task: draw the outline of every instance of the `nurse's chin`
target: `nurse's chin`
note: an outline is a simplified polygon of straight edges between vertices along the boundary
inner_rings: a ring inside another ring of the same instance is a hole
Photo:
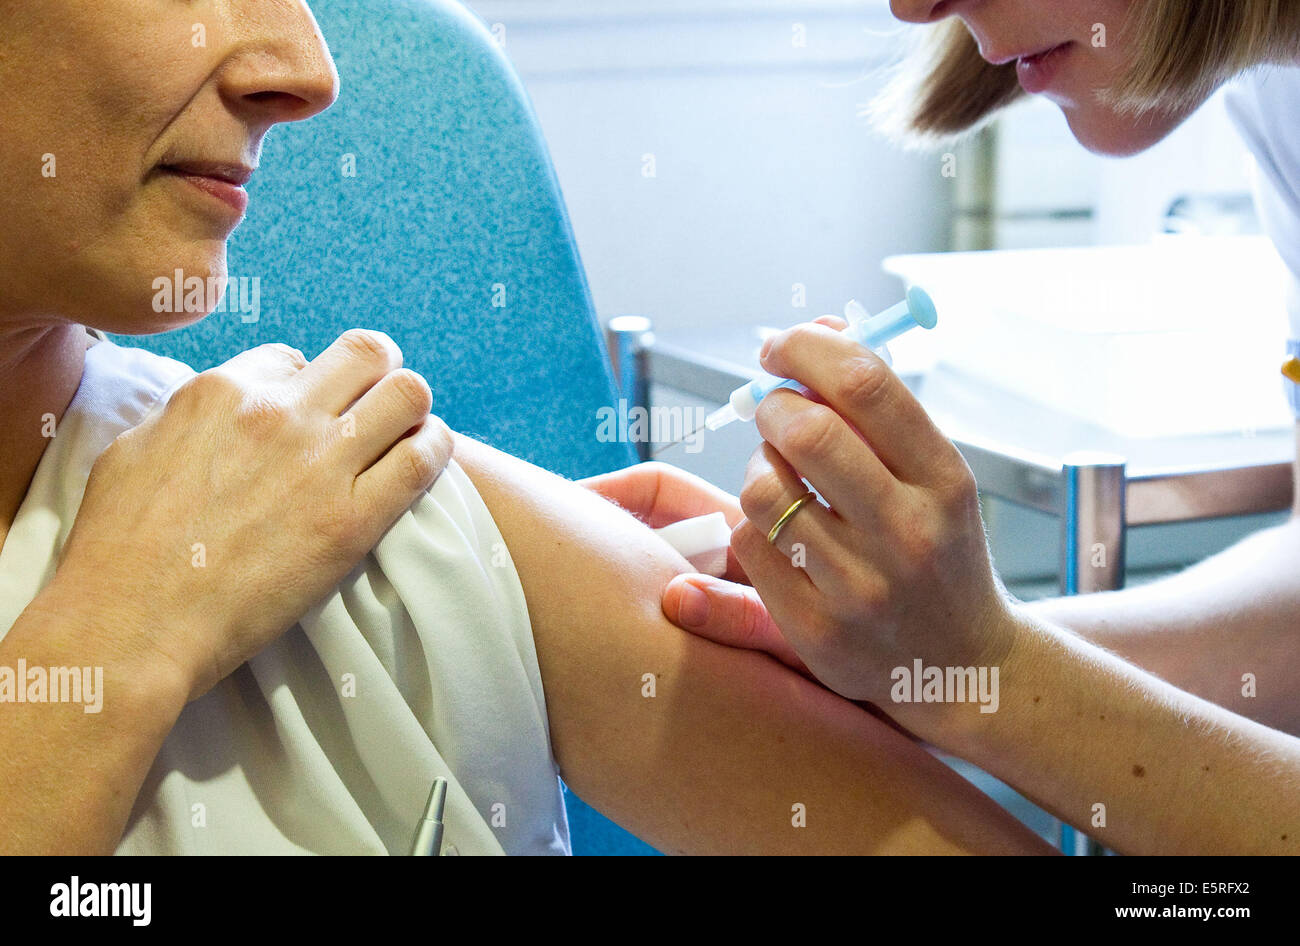
[[[1190,108],[1176,112],[1150,110],[1136,115],[1119,112],[1096,103],[1082,106],[1063,106],[1062,111],[1073,135],[1082,146],[1094,154],[1113,157],[1128,157],[1147,150],[1166,138],[1184,122],[1195,110]]]

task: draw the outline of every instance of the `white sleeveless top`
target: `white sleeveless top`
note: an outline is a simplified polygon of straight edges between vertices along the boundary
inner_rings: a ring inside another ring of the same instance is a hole
[[[183,711],[146,777],[117,854],[407,854],[435,775],[449,779],[443,851],[463,854],[569,854],[568,829],[558,774],[550,749],[546,707],[523,590],[513,564],[500,567],[504,542],[487,508],[464,472],[453,462],[335,590],[288,632]],[[88,350],[82,382],[43,457],[0,554],[0,637],[53,575],[95,459],[119,433],[141,422],[195,372],[179,362],[103,340]]]

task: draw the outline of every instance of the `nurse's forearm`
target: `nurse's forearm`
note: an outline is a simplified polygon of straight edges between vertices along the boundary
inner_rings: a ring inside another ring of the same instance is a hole
[[[119,842],[146,774],[186,702],[188,680],[164,658],[115,646],[114,621],[137,622],[140,616],[116,616],[113,604],[86,588],[62,589],[57,578],[23,612],[0,644],[0,667],[10,671],[57,668],[90,669],[89,682],[103,688],[80,694],[82,702],[48,702],[52,689],[35,690],[33,677],[13,682],[24,689],[22,703],[11,690],[0,704],[0,854],[112,854]],[[33,702],[40,694],[47,702]]]
[[[856,707],[757,652],[735,650],[683,632],[664,619],[659,599],[667,580],[690,566],[630,515],[583,488],[462,438],[455,457],[471,476],[503,533],[525,590],[544,685],[553,749],[564,779],[589,803],[663,851],[702,853],[1051,853],[1050,848],[1001,808],[912,741]]]
[[[1294,734],[1300,734],[1300,644],[1300,519],[1294,518],[1285,525],[1260,532],[1228,550],[1177,575],[1152,584],[1125,591],[1048,600],[1025,605],[1028,612],[1063,627],[1119,655],[1179,687],[1257,721]]]
[[[1024,619],[1008,657],[1001,662],[998,710],[983,715],[976,704],[933,704],[934,712],[945,716],[933,727],[946,747],[1008,782],[1048,809],[1120,853],[1300,853],[1300,740],[1236,715],[1178,689],[1077,638],[1038,622]]]

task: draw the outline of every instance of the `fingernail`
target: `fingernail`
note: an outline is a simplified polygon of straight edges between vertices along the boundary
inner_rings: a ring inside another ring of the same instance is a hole
[[[769,337],[764,340],[760,350],[760,360],[766,359],[773,344],[774,337]]]
[[[708,622],[710,607],[707,594],[691,581],[685,581],[682,586],[678,611],[678,623],[682,626],[688,628],[701,628]]]

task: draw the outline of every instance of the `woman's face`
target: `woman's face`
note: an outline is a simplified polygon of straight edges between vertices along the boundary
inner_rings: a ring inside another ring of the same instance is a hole
[[[909,22],[932,23],[951,15],[959,17],[976,40],[983,58],[995,64],[1015,62],[1022,86],[1029,92],[1046,96],[1061,108],[1075,137],[1089,150],[1110,155],[1128,155],[1144,150],[1165,137],[1190,114],[1193,109],[1125,115],[1099,101],[1098,92],[1114,88],[1133,51],[1134,38],[1124,29],[1126,17],[1138,0],[890,0],[895,17]]]
[[[247,197],[241,185],[257,165],[263,138],[273,123],[303,119],[326,109],[337,97],[337,76],[328,49],[304,0],[0,0],[0,178],[0,324],[81,323],[124,334],[155,333],[197,320],[203,313],[155,313],[155,279],[172,279],[176,270],[205,279],[226,276],[226,240],[241,219]]]

